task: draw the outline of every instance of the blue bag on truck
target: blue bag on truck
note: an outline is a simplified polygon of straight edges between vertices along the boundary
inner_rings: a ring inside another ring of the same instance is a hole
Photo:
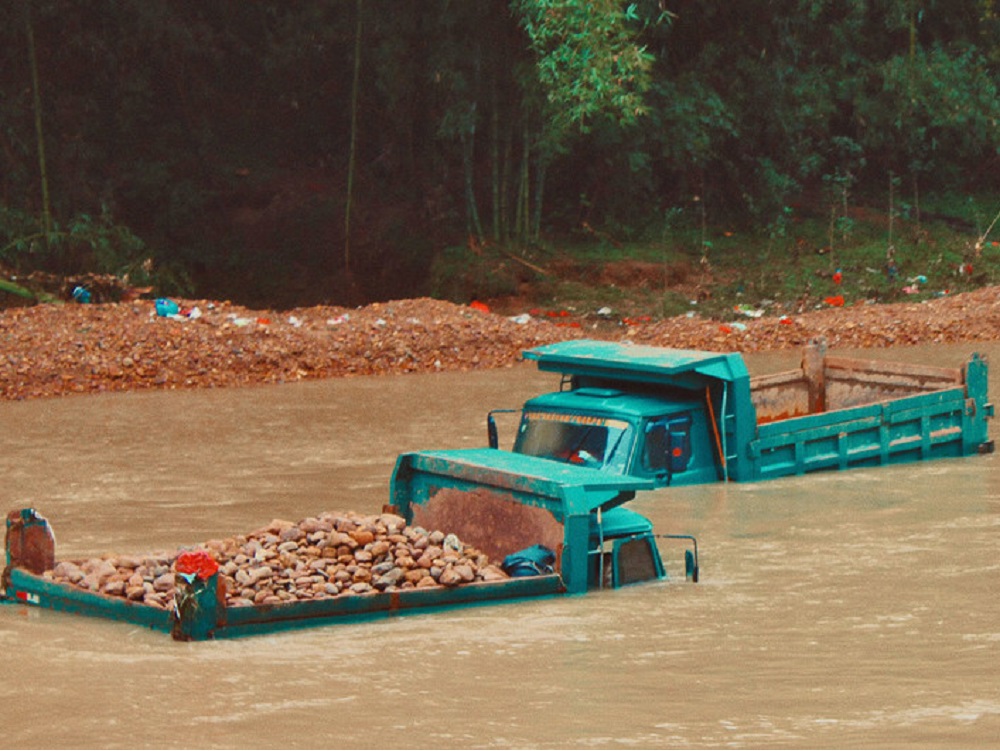
[[[506,556],[502,564],[502,568],[510,577],[521,577],[554,573],[555,552],[539,543]]]

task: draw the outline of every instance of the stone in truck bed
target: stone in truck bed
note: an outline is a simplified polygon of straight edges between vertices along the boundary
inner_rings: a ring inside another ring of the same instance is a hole
[[[462,542],[456,535],[406,525],[404,518],[393,514],[365,515],[350,513],[323,513],[295,523],[279,519],[249,534],[208,541],[198,547],[218,562],[220,582],[225,587],[227,607],[283,603],[417,588],[458,586],[467,583],[508,579],[507,574],[480,551]],[[43,575],[47,579],[113,597],[120,597],[156,608],[173,608],[175,585],[174,563],[183,550],[170,554],[134,555],[110,555],[74,561],[61,561]]]

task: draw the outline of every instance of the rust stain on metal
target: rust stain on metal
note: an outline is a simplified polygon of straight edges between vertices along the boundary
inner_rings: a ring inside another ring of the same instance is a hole
[[[6,548],[9,554],[11,566],[21,568],[35,574],[40,575],[55,566],[55,541],[48,524],[38,516],[39,521],[26,524],[19,511],[11,511],[7,517]]]
[[[488,489],[461,490],[453,488],[441,488],[427,503],[414,507],[413,524],[429,530],[438,529],[455,533],[464,543],[472,545],[488,555],[494,561],[500,561],[509,554],[535,544],[542,544],[557,552],[562,547],[564,533],[563,526],[545,509],[522,504],[512,498]]]

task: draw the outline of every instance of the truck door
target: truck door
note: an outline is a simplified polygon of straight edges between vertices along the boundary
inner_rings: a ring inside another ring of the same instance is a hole
[[[644,468],[669,484],[673,474],[685,471],[688,467],[691,457],[691,432],[692,418],[690,414],[676,414],[648,421],[645,429]]]

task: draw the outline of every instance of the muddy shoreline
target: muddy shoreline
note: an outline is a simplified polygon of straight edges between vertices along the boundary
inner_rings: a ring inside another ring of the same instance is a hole
[[[510,315],[424,298],[372,304],[361,308],[313,307],[278,312],[253,310],[221,301],[179,300],[177,316],[160,316],[152,300],[97,305],[49,304],[0,311],[0,400],[17,400],[74,394],[153,389],[211,388],[267,384],[349,376],[498,368],[519,362],[522,350],[554,341],[586,337],[701,350],[757,352],[798,348],[816,336],[824,336],[831,347],[869,348],[1000,340],[1000,286],[920,302],[830,307],[790,316],[749,315],[735,310],[731,320],[722,322],[694,315],[660,320],[634,320],[574,311],[533,311]]]

